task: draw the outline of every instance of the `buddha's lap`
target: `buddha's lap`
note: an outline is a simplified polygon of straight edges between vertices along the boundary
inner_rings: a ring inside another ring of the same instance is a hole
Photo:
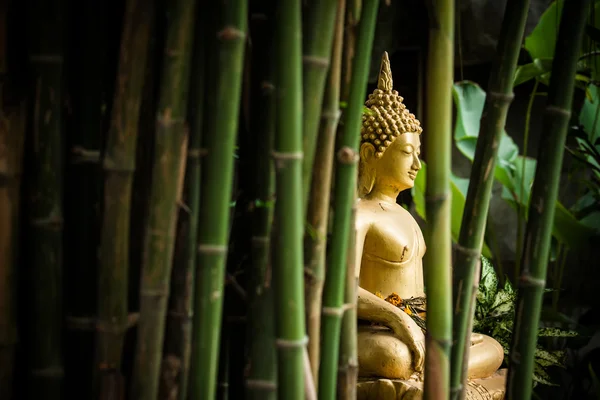
[[[393,379],[409,379],[414,372],[413,359],[412,353],[406,344],[393,334],[391,330],[385,327],[377,326],[359,325],[357,335],[358,359],[361,376],[375,376]],[[469,379],[474,379],[488,377],[498,370],[501,365],[504,355],[501,345],[494,339],[486,335],[474,334],[473,341],[469,351],[469,358],[468,375]]]

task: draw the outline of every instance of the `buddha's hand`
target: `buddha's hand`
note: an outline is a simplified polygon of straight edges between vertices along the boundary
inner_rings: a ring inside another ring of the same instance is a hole
[[[423,368],[425,356],[425,337],[421,329],[412,319],[412,318],[405,313],[401,311],[396,316],[400,318],[394,318],[394,320],[390,327],[399,338],[407,345],[413,356],[413,366],[416,372],[421,372]]]

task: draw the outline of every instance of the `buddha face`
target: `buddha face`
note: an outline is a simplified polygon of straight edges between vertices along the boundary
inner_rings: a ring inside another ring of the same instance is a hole
[[[365,142],[361,149],[361,155],[362,161],[367,163],[374,169],[375,175],[375,187],[390,187],[401,191],[412,188],[418,172],[421,168],[421,164],[419,159],[420,151],[420,134],[407,132],[400,135],[393,141],[380,158],[375,158],[373,146]]]

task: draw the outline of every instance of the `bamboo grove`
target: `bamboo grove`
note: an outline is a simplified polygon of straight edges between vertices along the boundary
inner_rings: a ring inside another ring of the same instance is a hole
[[[194,400],[199,399],[355,399],[358,379],[354,212],[357,199],[358,141],[371,64],[380,62],[374,46],[378,17],[390,4],[378,0],[266,1],[132,0],[84,1],[55,0],[0,0],[0,399]],[[428,166],[425,278],[428,301],[424,396],[429,399],[464,399],[466,364],[492,180],[487,176],[496,163],[498,143],[512,97],[512,83],[530,1],[508,0],[478,141],[455,260],[452,256],[450,185],[455,38],[455,0],[430,2],[424,126],[425,156]],[[548,97],[546,129],[549,135],[537,168],[524,247],[515,336],[509,366],[508,399],[530,399],[533,354],[549,251],[553,208],[535,205],[555,202],[579,46],[590,1],[572,0],[565,6],[556,50],[566,56],[556,59]]]

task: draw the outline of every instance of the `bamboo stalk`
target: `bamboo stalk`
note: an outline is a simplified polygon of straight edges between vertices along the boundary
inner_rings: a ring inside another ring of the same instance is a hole
[[[191,368],[194,378],[191,383],[190,399],[213,399],[215,395],[223,302],[224,279],[229,231],[230,209],[233,175],[233,155],[238,125],[247,19],[247,0],[235,0],[221,6],[222,18],[216,34],[219,40],[217,60],[218,66],[214,77],[210,74],[208,79],[215,79],[215,97],[211,99],[214,104],[214,112],[207,115],[209,127],[203,140],[206,153],[202,170],[202,185],[200,214],[198,236],[199,240],[194,315],[194,341]]]
[[[465,206],[465,210],[470,210],[463,214],[454,268],[453,287],[457,288],[454,294],[453,321],[453,344],[451,358],[451,398],[456,399],[464,399],[465,393],[470,342],[469,338],[472,328],[476,296],[479,283],[479,268],[493,182],[492,176],[495,167],[500,140],[503,132],[509,107],[513,97],[513,81],[524,32],[530,0],[508,0],[497,48],[496,60],[493,65],[489,81],[489,88],[480,128]]]
[[[63,219],[63,168],[65,137],[63,126],[63,98],[64,2],[58,1],[35,1],[28,4],[29,57],[30,97],[32,101],[29,132],[25,151],[28,164],[26,171],[28,227],[25,244],[29,258],[28,291],[30,301],[28,333],[29,373],[27,389],[31,398],[62,399],[64,372],[62,354],[62,295]]]
[[[254,147],[253,154],[255,158],[253,175],[255,180],[254,191],[251,196],[256,199],[252,218],[253,224],[251,255],[252,262],[248,288],[248,313],[247,340],[248,352],[246,388],[246,395],[249,400],[276,400],[277,373],[275,345],[275,333],[270,251],[275,183],[274,169],[271,158],[275,133],[275,113],[276,103],[273,77],[275,64],[271,62],[265,68],[264,60],[268,58],[273,45],[273,29],[274,24],[272,16],[268,15],[255,19],[252,29],[254,48],[252,58],[252,95],[250,124]]]
[[[429,158],[427,172],[426,209],[428,223],[426,243],[429,250],[425,257],[424,273],[428,304],[425,369],[424,399],[447,399],[449,392],[450,368],[450,353],[452,333],[451,218],[450,177],[451,166],[452,90],[454,66],[454,0],[441,0],[430,4],[430,20],[429,51],[427,71],[427,100],[425,126],[427,133],[425,144],[426,154]]]
[[[75,29],[70,36],[75,56],[71,59],[72,71],[68,73],[72,127],[69,133],[66,177],[65,208],[65,239],[69,246],[69,251],[65,253],[65,305],[67,327],[66,338],[65,368],[66,390],[65,394],[67,398],[79,397],[88,398],[92,396],[94,324],[97,306],[96,280],[98,275],[98,251],[100,224],[99,203],[101,198],[102,180],[101,152],[105,131],[106,113],[104,109],[107,94],[106,89],[109,80],[106,70],[115,60],[109,56],[108,29],[110,24],[107,4],[102,2],[83,1],[73,10],[82,17],[75,19]],[[84,325],[80,321],[91,322]]]
[[[132,189],[138,133],[138,122],[141,104],[150,35],[153,24],[154,1],[127,0],[125,10],[116,85],[112,107],[110,123],[103,158],[104,181],[103,216],[100,241],[98,281],[98,313],[95,366],[98,373],[97,389],[100,399],[123,398],[122,377],[120,373],[124,336],[129,326],[128,309],[128,286],[130,223]]]
[[[156,125],[149,213],[145,230],[144,252],[140,290],[140,315],[132,380],[131,399],[148,400],[156,399],[158,392],[168,294],[169,292],[178,207],[181,197],[185,167],[187,140],[187,131],[186,120],[189,68],[196,4],[196,0],[180,0],[168,2],[166,12],[168,16],[167,33],[161,77]]]
[[[357,341],[357,313],[356,309],[358,280],[356,276],[356,250],[355,246],[356,238],[356,228],[350,230],[349,242],[347,260],[347,268],[345,280],[345,309],[342,324],[342,330],[338,379],[337,400],[356,400],[357,392],[358,366]],[[351,226],[355,227],[356,210],[356,206],[352,209]]]
[[[20,200],[20,194],[25,128],[25,103],[20,96],[16,96],[14,89],[9,83],[11,77],[7,62],[8,54],[7,48],[8,26],[8,1],[0,1],[0,83],[0,141],[0,399],[12,400],[14,391],[13,385],[15,356],[15,351],[18,340],[17,313],[17,279]]]
[[[318,136],[324,89],[327,74],[330,64],[331,53],[334,34],[334,28],[339,0],[324,0],[309,4],[308,19],[308,26],[303,29],[306,33],[303,45],[303,102],[302,106],[303,114],[303,179],[304,209],[306,209],[310,195],[312,173],[315,154],[315,147]]]
[[[277,96],[276,131],[273,157],[275,162],[277,201],[275,207],[275,216],[273,256],[273,280],[275,292],[276,342],[278,357],[278,398],[293,400],[305,400],[304,351],[306,345],[303,288],[303,236],[304,218],[302,176],[302,79],[301,0],[278,2],[276,18],[276,52],[277,56],[276,83]]]
[[[198,11],[202,8],[196,6],[196,15],[194,47],[192,56],[190,94],[188,108],[188,118],[190,122],[190,129],[187,153],[187,161],[184,184],[183,205],[179,210],[178,226],[172,274],[170,308],[167,319],[165,350],[161,377],[173,376],[173,386],[162,384],[160,390],[162,398],[185,400],[187,395],[191,349],[194,283],[197,248],[197,236],[200,199],[201,161],[201,145],[203,129],[205,97],[206,37],[205,33],[206,13]],[[168,367],[176,364],[175,370]]]
[[[577,61],[582,44],[584,30],[590,7],[590,0],[572,0],[564,3],[555,52],[556,56],[553,61],[545,115],[543,122],[543,131],[547,133],[538,150],[538,160],[529,210],[519,288],[516,306],[515,325],[509,360],[509,370],[507,382],[507,398],[518,400],[532,398],[532,378],[538,328],[546,277],[555,207],[558,194],[564,149],[571,113]]]
[[[350,218],[352,208],[356,201],[356,187],[359,139],[363,105],[366,92],[377,13],[379,4],[379,0],[364,0],[362,7],[356,51],[352,66],[352,75],[348,107],[344,119],[344,129],[339,141],[339,148],[336,154],[336,172],[334,190],[334,214],[331,244],[331,252],[329,256],[323,295],[321,355],[319,375],[319,399],[328,400],[335,399],[341,325],[343,312],[344,292],[349,235],[352,228]]]
[[[319,132],[312,176],[307,215],[308,224],[314,229],[314,235],[305,235],[305,302],[307,309],[307,330],[309,338],[308,349],[314,383],[318,388],[318,380],[320,344],[321,302],[325,274],[326,244],[327,230],[329,219],[330,197],[335,139],[340,113],[339,105],[344,22],[346,0],[338,0],[338,5],[331,64],[324,95]]]

